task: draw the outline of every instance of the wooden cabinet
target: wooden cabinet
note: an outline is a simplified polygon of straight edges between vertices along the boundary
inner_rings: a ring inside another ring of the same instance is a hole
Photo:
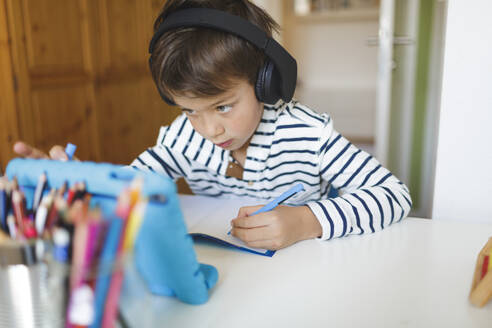
[[[179,112],[165,104],[160,98],[152,80],[148,66],[148,43],[152,35],[153,22],[164,1],[140,0],[0,0],[0,158],[2,169],[13,156],[12,145],[17,140],[23,140],[47,151],[54,144],[64,145],[70,141],[78,146],[76,154],[80,159],[127,164],[142,151],[155,143],[159,127],[170,123]]]

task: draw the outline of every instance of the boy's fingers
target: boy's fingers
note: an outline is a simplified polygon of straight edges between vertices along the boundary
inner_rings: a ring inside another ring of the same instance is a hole
[[[262,227],[258,227],[253,229],[243,228],[239,228],[235,227],[231,230],[232,235],[240,239],[248,244],[248,245],[253,242],[265,241],[272,238],[271,233],[272,235],[271,228],[264,226]]]
[[[49,154],[52,159],[66,161],[68,160],[68,157],[65,152],[63,147],[58,145],[55,145],[50,149]]]
[[[37,159],[40,158],[48,158],[48,156],[43,152],[21,141],[19,141],[14,144],[13,148],[14,152],[24,157]]]
[[[269,213],[260,213],[260,214],[252,216],[245,216],[236,218],[231,221],[231,225],[234,227],[240,228],[244,228],[248,229],[253,228],[265,226],[269,224],[271,222]]]
[[[242,207],[239,209],[237,217],[245,217],[249,216],[253,213],[259,209],[263,207],[263,205],[257,205],[255,206],[246,206]]]

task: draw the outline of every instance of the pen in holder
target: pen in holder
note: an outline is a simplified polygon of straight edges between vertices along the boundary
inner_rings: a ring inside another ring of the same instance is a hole
[[[482,249],[479,254],[477,260],[471,289],[469,297],[470,302],[474,305],[480,307],[484,306],[488,302],[492,296],[492,236]]]

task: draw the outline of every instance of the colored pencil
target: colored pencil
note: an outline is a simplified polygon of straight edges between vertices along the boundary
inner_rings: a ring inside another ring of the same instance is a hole
[[[23,233],[23,220],[25,216],[26,212],[24,208],[23,201],[23,196],[22,194],[19,190],[15,189],[12,192],[12,201],[13,211],[19,231]]]
[[[43,172],[39,177],[38,182],[35,189],[32,208],[33,212],[36,212],[41,201],[45,187],[46,187],[47,179],[46,173]]]

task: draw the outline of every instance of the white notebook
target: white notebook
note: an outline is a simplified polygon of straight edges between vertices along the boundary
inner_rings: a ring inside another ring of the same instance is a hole
[[[276,251],[249,247],[239,239],[227,233],[231,230],[230,221],[236,217],[240,207],[244,206],[259,205],[264,205],[267,201],[248,198],[226,199],[221,199],[205,196],[179,195],[180,205],[189,234],[193,236],[198,236],[213,240],[248,252],[271,257]]]

